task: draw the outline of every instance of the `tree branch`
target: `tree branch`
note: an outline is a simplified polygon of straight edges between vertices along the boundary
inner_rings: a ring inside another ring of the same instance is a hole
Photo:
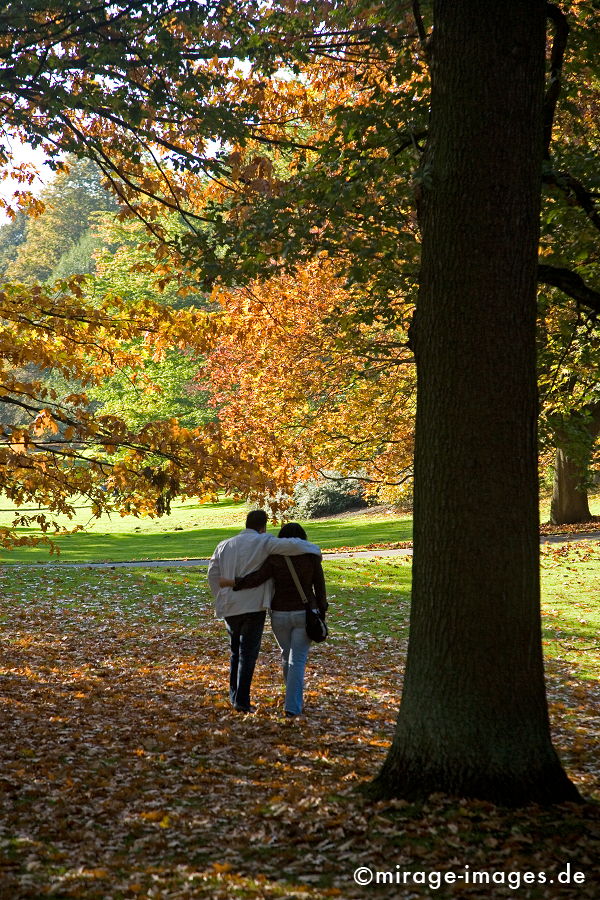
[[[412,0],[412,9],[420,42],[425,53],[427,54],[428,50],[427,45],[427,37],[421,13],[419,0]]]
[[[556,108],[561,89],[561,72],[570,29],[567,18],[559,7],[547,2],[546,9],[547,18],[553,22],[555,31],[550,60],[550,79],[544,100],[543,119],[544,150],[546,157],[548,157]]]
[[[598,195],[591,192],[577,179],[567,172],[556,172],[548,170],[543,173],[543,182],[557,187],[564,192],[570,202],[574,201],[581,207],[595,227],[600,231],[600,213],[596,206],[595,199]]]
[[[591,310],[596,314],[600,314],[600,292],[588,286],[578,274],[566,268],[562,268],[539,264],[538,269],[538,283],[558,288],[581,305]]]
[[[423,52],[424,58],[429,69],[431,68],[431,39],[428,38],[421,11],[419,0],[412,0],[412,11],[416,26],[420,44]]]

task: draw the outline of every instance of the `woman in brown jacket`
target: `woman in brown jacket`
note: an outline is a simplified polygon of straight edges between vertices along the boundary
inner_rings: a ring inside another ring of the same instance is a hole
[[[292,717],[300,715],[303,709],[304,672],[311,642],[306,633],[305,605],[299,593],[284,557],[271,554],[256,572],[231,580],[222,579],[221,586],[229,586],[238,591],[258,586],[271,577],[274,581],[274,591],[271,607],[271,622],[273,631],[281,650],[284,681],[286,685],[285,706],[285,716]],[[313,553],[296,556],[291,560],[308,601],[324,615],[328,607],[321,559]],[[280,531],[278,537],[283,538],[296,537],[307,540],[305,530],[297,523],[287,523]]]

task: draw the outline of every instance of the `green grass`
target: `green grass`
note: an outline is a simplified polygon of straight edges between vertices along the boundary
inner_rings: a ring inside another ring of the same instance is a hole
[[[98,519],[91,519],[87,508],[81,508],[70,522],[63,517],[58,520],[64,527],[85,526],[83,531],[55,538],[54,543],[61,553],[51,555],[47,545],[32,547],[18,547],[10,551],[0,549],[0,563],[23,562],[31,563],[55,561],[81,563],[89,562],[191,558],[208,558],[218,542],[237,533],[243,526],[247,510],[246,504],[226,499],[214,504],[201,504],[193,500],[173,504],[171,515],[158,518],[137,518],[132,516],[104,515]],[[309,538],[325,550],[341,547],[364,547],[369,545],[411,541],[412,537],[412,519],[406,516],[363,514],[353,517],[304,522]],[[0,526],[11,524],[15,511],[15,506],[4,500],[0,513]],[[600,516],[600,498],[594,498],[590,504],[593,513]],[[20,529],[21,534],[39,534],[33,530]],[[542,504],[542,519],[547,518],[548,510]],[[277,533],[277,525],[270,528]]]
[[[547,495],[541,498],[540,507],[540,521],[544,523],[549,521],[550,515],[551,496]],[[600,494],[595,494],[593,495],[589,495],[589,505],[591,516],[600,516]]]
[[[218,503],[202,505],[193,501],[174,504],[171,515],[155,519],[113,516],[89,522],[89,514],[81,509],[71,525],[85,525],[85,531],[58,537],[54,541],[61,554],[50,556],[48,546],[24,547],[0,551],[0,563],[54,561],[84,563],[88,562],[190,558],[209,558],[218,542],[234,535],[243,527],[247,511],[247,505],[224,499]],[[356,517],[304,523],[310,539],[325,549],[343,546],[363,546],[374,543],[405,542],[412,538],[412,519],[403,517],[382,515],[361,515]],[[9,524],[13,513],[4,511],[0,520],[0,525]],[[277,534],[277,526],[270,528]]]
[[[70,519],[63,515],[55,516],[56,520],[61,527],[70,528],[82,525],[87,533],[134,533],[147,534],[160,533],[177,529],[190,529],[196,527],[221,527],[234,526],[246,515],[246,505],[232,499],[222,499],[213,504],[202,504],[193,499],[174,502],[170,515],[159,517],[136,517],[132,515],[122,516],[118,513],[104,513],[98,518],[92,517],[89,504],[77,504],[74,516]],[[0,503],[0,526],[10,526],[15,513],[33,515],[41,511],[36,507],[18,507],[3,497]]]
[[[333,627],[354,640],[369,642],[373,639],[390,641],[405,640],[408,636],[408,621],[410,605],[411,579],[411,564],[405,560],[340,560],[324,562]]]
[[[373,543],[385,543],[404,542],[412,540],[412,518],[406,517],[383,515],[374,516],[362,515],[355,518],[323,520],[303,522],[308,538],[319,545],[325,550],[333,548],[366,546]]]
[[[581,677],[597,679],[600,662],[600,543],[595,541],[544,548],[542,555],[542,610],[543,638],[546,651],[552,657],[577,667]]]

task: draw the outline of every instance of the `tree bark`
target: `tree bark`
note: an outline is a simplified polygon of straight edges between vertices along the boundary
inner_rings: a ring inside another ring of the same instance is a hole
[[[417,368],[413,590],[409,646],[401,707],[393,744],[374,786],[379,793],[415,799],[437,791],[513,805],[573,800],[579,796],[562,769],[550,739],[541,647],[536,421],[537,403],[535,338],[537,255],[542,160],[545,24],[545,0],[508,0],[500,4],[479,0],[436,0],[434,6],[431,131],[422,180],[422,269],[414,337]]]
[[[600,403],[592,403],[580,414],[574,414],[571,420],[572,425],[577,426],[583,438],[584,450],[578,454],[570,450],[564,433],[556,436],[558,445],[556,450],[550,520],[552,524],[572,524],[588,522],[593,518],[590,511],[586,485],[587,469],[593,452],[593,448],[600,432]]]
[[[585,475],[582,471],[579,463],[568,455],[567,451],[561,448],[556,448],[550,522],[557,525],[590,522],[591,516],[587,492],[584,482]]]

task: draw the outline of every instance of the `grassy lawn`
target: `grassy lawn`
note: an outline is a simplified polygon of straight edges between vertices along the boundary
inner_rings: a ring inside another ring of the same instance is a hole
[[[600,541],[568,543],[557,546],[545,546],[542,551],[542,612],[543,634],[547,654],[560,661],[576,667],[579,677],[597,679],[600,672]]]
[[[208,558],[218,542],[233,535],[242,528],[247,511],[246,504],[227,499],[214,504],[201,504],[192,500],[175,503],[169,516],[158,518],[136,518],[132,516],[104,515],[98,519],[90,519],[89,508],[80,508],[72,521],[59,517],[61,527],[83,526],[84,531],[58,537],[54,540],[59,553],[50,554],[48,546],[18,547],[10,551],[0,549],[0,564],[15,562],[88,562],[192,558]],[[309,538],[326,550],[346,547],[350,548],[402,544],[412,540],[412,517],[405,515],[367,513],[354,516],[304,522]],[[16,508],[5,500],[0,512],[0,527],[10,525]],[[600,498],[593,498],[590,504],[593,514],[600,515]],[[542,521],[548,518],[548,501],[544,499],[541,510]],[[272,525],[269,529],[277,533],[277,525]],[[19,529],[23,535],[28,529]]]
[[[540,509],[540,518],[541,522],[548,522],[550,515],[550,496],[545,496],[541,498]],[[589,495],[589,505],[591,516],[600,516],[600,494]]]
[[[474,898],[597,898],[593,868],[600,842],[600,815],[596,806],[511,810],[436,795],[422,806],[396,801],[373,803],[357,791],[380,767],[392,736],[399,699],[408,632],[410,566],[405,560],[353,560],[325,561],[330,602],[331,641],[312,649],[307,678],[307,716],[294,724],[283,719],[278,653],[268,627],[254,686],[255,717],[232,714],[226,699],[227,650],[223,624],[214,619],[204,568],[126,569],[0,568],[0,626],[3,650],[0,684],[4,733],[0,748],[0,896],[14,900],[159,898],[163,900],[299,900],[457,897],[455,889],[360,887],[351,875],[358,866],[413,873],[443,871],[557,872],[569,865],[586,876],[584,885],[491,885],[483,892],[464,886],[458,894]],[[571,778],[588,798],[600,799],[597,726],[599,654],[600,543],[593,542],[546,548],[543,553],[544,636],[553,739]]]
[[[61,553],[51,555],[47,546],[19,547],[9,551],[0,549],[0,563],[21,562],[86,562],[152,559],[209,558],[217,543],[235,534],[243,527],[247,511],[245,504],[227,500],[215,504],[200,504],[191,501],[175,504],[171,515],[156,519],[113,516],[90,521],[86,510],[80,510],[70,526],[84,525],[86,530],[56,538],[55,542]],[[408,517],[363,514],[353,518],[344,518],[304,523],[310,538],[325,549],[344,546],[353,547],[366,546],[372,543],[389,543],[410,541],[412,537],[412,519]],[[13,513],[5,510],[0,516],[0,525],[9,524]],[[277,526],[271,526],[270,530],[277,534]],[[62,526],[69,524],[61,520]]]

